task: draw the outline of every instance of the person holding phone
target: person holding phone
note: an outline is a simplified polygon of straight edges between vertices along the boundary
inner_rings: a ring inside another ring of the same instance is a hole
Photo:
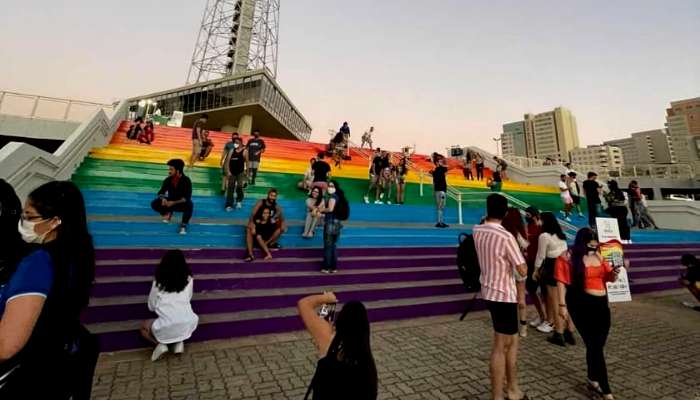
[[[321,357],[305,397],[314,400],[376,400],[378,391],[377,372],[370,344],[370,326],[366,308],[361,302],[353,301],[344,304],[340,312],[334,312],[337,299],[334,293],[327,292],[322,294],[307,296],[298,301],[297,307],[300,316],[307,330],[311,335]],[[320,308],[322,313],[315,312]]]
[[[557,281],[559,297],[558,312],[562,319],[566,320],[570,315],[585,344],[588,375],[588,388],[606,400],[614,399],[609,384],[604,351],[611,324],[611,316],[607,297],[606,282],[616,282],[620,267],[614,268],[599,253],[599,245],[591,228],[583,228],[578,231],[573,248],[556,260],[554,277]]]

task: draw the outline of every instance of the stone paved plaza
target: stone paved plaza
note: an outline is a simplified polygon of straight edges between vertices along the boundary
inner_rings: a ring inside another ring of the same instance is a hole
[[[187,345],[185,354],[178,357],[170,354],[156,363],[149,361],[150,351],[137,351],[102,355],[96,372],[93,399],[302,399],[315,366],[315,349],[305,332]],[[488,359],[491,340],[490,320],[486,312],[476,312],[460,323],[455,316],[373,324],[373,348],[380,379],[380,399],[489,399]],[[681,290],[636,297],[633,303],[613,305],[613,326],[606,350],[612,389],[618,399],[657,399],[700,400],[700,313],[681,307],[678,302],[691,298]],[[547,343],[544,335],[530,329],[529,336],[522,341],[519,358],[520,378],[524,389],[531,399],[590,399],[585,388],[585,357],[583,345],[561,348]]]

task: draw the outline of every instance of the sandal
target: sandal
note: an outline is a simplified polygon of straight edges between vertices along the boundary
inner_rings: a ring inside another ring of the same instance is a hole
[[[587,389],[591,391],[598,395],[603,396],[603,392],[598,382],[592,381],[587,379]]]

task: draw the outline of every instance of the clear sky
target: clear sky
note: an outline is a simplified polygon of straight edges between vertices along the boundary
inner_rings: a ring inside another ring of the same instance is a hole
[[[638,131],[663,127],[665,109],[670,101],[700,96],[700,1],[678,0],[671,3],[658,0],[577,1],[467,0],[282,0],[278,81],[315,129],[312,139],[326,141],[328,128],[337,129],[342,121],[349,121],[356,139],[372,123],[376,128],[378,145],[394,147],[416,143],[420,152],[436,151],[452,144],[474,144],[494,150],[491,138],[500,135],[502,124],[520,119],[525,112],[542,112],[561,105],[570,108],[577,118],[581,144],[592,144]],[[111,0],[35,0],[4,2],[0,16],[0,88],[40,94],[109,101],[175,87],[184,83],[205,0]]]

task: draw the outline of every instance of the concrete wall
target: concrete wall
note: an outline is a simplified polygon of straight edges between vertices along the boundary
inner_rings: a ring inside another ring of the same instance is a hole
[[[700,202],[696,201],[692,202],[680,201],[668,201],[655,200],[653,201],[648,201],[648,210],[660,228],[665,229],[672,229],[683,230],[700,231]]]
[[[11,115],[0,114],[0,134],[7,136],[14,136],[39,139],[64,140],[70,136],[80,124],[79,122],[59,121],[55,120],[35,119]]]

